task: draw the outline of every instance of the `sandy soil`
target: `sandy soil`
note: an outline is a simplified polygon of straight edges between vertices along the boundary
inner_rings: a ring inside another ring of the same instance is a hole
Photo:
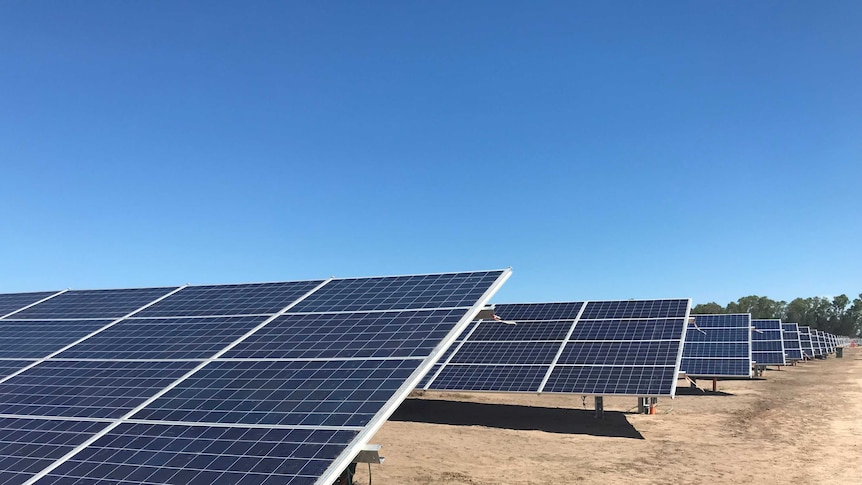
[[[605,398],[605,420],[594,419],[592,397],[546,395],[425,393],[407,400],[371,441],[382,445],[386,463],[372,466],[373,485],[421,484],[514,485],[591,483],[664,484],[736,483],[740,484],[807,483],[862,484],[862,348],[845,349],[845,356],[767,371],[763,380],[719,380],[717,393],[689,390],[682,380],[677,399],[659,399],[657,416],[632,414],[635,398]],[[362,465],[356,482],[368,483],[367,469]],[[711,381],[697,381],[700,386],[711,390]]]

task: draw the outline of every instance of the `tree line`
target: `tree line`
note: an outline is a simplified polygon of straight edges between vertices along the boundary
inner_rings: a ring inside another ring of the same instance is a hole
[[[740,298],[735,302],[731,302],[724,306],[714,302],[696,305],[692,310],[692,314],[750,313],[754,319],[780,319],[784,322],[795,323],[839,335],[855,337],[862,336],[862,294],[852,300],[846,295],[842,294],[832,298],[822,297],[797,298],[789,302],[783,301],[776,301],[764,296],[751,295]]]

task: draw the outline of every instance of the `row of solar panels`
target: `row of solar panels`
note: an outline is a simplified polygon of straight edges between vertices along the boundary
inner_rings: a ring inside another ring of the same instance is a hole
[[[251,284],[110,290],[90,290],[0,295],[0,484],[195,483],[278,484],[330,484],[416,385],[476,390],[520,390],[590,394],[674,395],[689,319],[690,299],[497,305],[497,319],[478,320],[477,315],[512,272],[493,271]]]

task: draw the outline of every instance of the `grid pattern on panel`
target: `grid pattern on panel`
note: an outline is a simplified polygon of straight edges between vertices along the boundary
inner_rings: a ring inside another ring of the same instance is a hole
[[[271,483],[310,484],[331,475],[362,443],[356,440],[365,426],[380,424],[394,398],[406,397],[406,383],[443,343],[450,341],[469,308],[477,309],[509,271],[435,275],[217,286],[128,290],[67,291],[0,322],[0,338],[5,324],[42,331],[26,337],[54,352],[75,343],[59,354],[43,353],[31,359],[0,358],[0,376],[7,367],[6,380],[0,384],[0,413],[66,424],[85,418],[99,426],[93,442],[69,455],[67,450],[32,469],[42,483],[147,483]],[[31,452],[27,442],[15,439],[19,446],[5,463],[0,454],[0,485],[4,473],[19,473],[14,464]],[[325,294],[300,313],[289,305],[325,289]],[[0,351],[15,357],[32,348],[0,342]],[[99,317],[97,332],[86,326]]]
[[[613,301],[574,303],[574,307],[583,306],[583,315],[575,321],[537,321],[544,315],[559,315],[547,306],[560,304],[516,304],[519,319],[530,323],[529,327],[515,319],[516,325],[510,326],[495,321],[481,322],[449,360],[442,360],[422,382],[425,387],[438,390],[533,391],[602,394],[671,395],[675,383],[677,366],[690,300],[664,300],[660,301]],[[497,305],[497,315],[507,320],[513,317],[504,310],[511,305]],[[530,313],[530,305],[535,307],[535,315]],[[597,383],[606,377],[608,382]],[[549,383],[542,387],[545,378]]]
[[[422,360],[386,360],[296,361],[222,361],[212,363],[137,413],[135,419],[195,422],[311,426],[364,426],[422,362]]]
[[[207,485],[212,484],[312,484],[357,435],[356,431],[334,430],[268,429],[236,427],[209,427],[155,424],[127,424],[120,425],[40,480],[40,484],[98,483]]]
[[[150,303],[167,294],[176,288],[161,288],[124,289],[116,290],[75,290],[66,292],[15,314],[14,319],[29,319],[38,320],[79,318],[84,319],[119,318]]]
[[[752,358],[759,365],[786,365],[786,360],[784,347],[783,332],[781,325],[781,321],[777,319],[753,319],[752,324],[756,330],[752,335]]]
[[[332,281],[290,310],[294,312],[333,312],[344,311],[353,312],[379,310],[469,307],[475,304],[487,290],[501,275],[501,270],[487,272],[459,273],[353,279],[339,279]]]
[[[266,316],[238,316],[234,317],[187,318],[127,319],[57,355],[56,358],[73,359],[202,359],[210,357],[265,320]]]
[[[12,374],[35,362],[35,360],[0,360],[0,378],[3,378]]]
[[[0,384],[0,413],[33,416],[55,416],[101,418],[117,418],[147,399],[195,366],[194,362],[80,361],[63,361],[47,360]]]
[[[427,356],[446,337],[464,315],[464,309],[458,310],[433,310],[390,312],[329,313],[323,314],[287,314],[276,319],[225,354],[224,358],[328,358],[400,357]]]
[[[202,286],[189,286],[135,315],[142,317],[168,317],[214,315],[275,314],[323,282],[323,280],[301,281],[270,283]]]
[[[0,358],[38,359],[45,357],[52,353],[109,324],[112,320],[77,320],[73,321],[33,320],[0,320]]]
[[[553,370],[545,388],[545,392],[553,392],[600,395],[620,394],[625,395],[667,395],[677,377],[673,366],[667,367],[655,367],[645,366],[641,367],[601,366],[557,366]]]
[[[6,485],[21,484],[107,426],[107,423],[66,420],[46,420],[23,418],[0,418],[0,484]]]
[[[548,369],[547,366],[501,365],[446,365],[431,387],[436,390],[506,391],[511,392],[529,392],[538,389]]]
[[[520,322],[525,321],[542,321],[565,320],[572,321],[577,317],[584,302],[562,302],[560,303],[537,303],[515,304],[499,304],[494,306],[494,314],[503,320]]]
[[[782,323],[784,346],[786,359],[791,360],[803,360],[803,351],[798,326],[796,323]]]
[[[34,292],[31,293],[0,294],[0,317],[16,311],[52,295],[57,292]]]
[[[640,318],[663,318],[684,316],[690,304],[688,299],[670,299],[666,300],[636,300],[614,301],[589,301],[581,317],[581,320],[594,319],[617,319]]]
[[[751,358],[751,321],[750,314],[720,314],[716,315],[694,315],[695,322],[688,325],[680,370],[691,376],[709,376],[713,377],[726,376],[751,376],[752,365]]]
[[[810,334],[814,350],[814,355],[819,357],[824,355],[825,351],[822,340],[821,336],[818,330],[812,328]]]

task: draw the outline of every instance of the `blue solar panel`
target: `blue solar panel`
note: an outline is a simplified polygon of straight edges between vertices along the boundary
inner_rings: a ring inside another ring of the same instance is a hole
[[[551,365],[560,347],[560,342],[533,342],[526,346],[524,342],[475,342],[471,340],[465,343],[457,352],[449,363],[456,364],[460,363],[477,364],[540,364]]]
[[[751,321],[750,314],[720,314],[716,315],[695,315],[695,323],[689,325],[684,346],[680,370],[691,376],[718,377],[750,377],[752,373]]]
[[[97,483],[152,484],[312,484],[357,435],[355,431],[333,430],[268,429],[236,427],[210,427],[152,424],[122,424],[49,474],[40,484],[93,484]]]
[[[558,366],[553,369],[544,391],[551,392],[603,395],[619,394],[624,395],[639,395],[646,396],[666,395],[676,382],[677,376],[673,366],[657,367],[646,366],[642,367],[602,366]]]
[[[743,359],[713,358],[684,359],[680,369],[688,375],[693,376],[707,376],[711,377],[728,376],[750,376],[752,371],[751,360],[747,358]]]
[[[548,370],[548,365],[535,366],[515,365],[446,365],[435,380],[432,388],[438,390],[504,391],[509,392],[532,392],[537,390]]]
[[[0,384],[0,414],[104,418],[116,418],[140,404],[195,366],[194,362],[148,362],[60,361],[48,360]]]
[[[25,359],[32,358],[36,359],[45,357],[52,353],[109,324],[112,320],[41,321],[35,320],[0,320],[0,357]]]
[[[777,319],[753,319],[752,323],[756,330],[752,335],[752,359],[759,365],[786,365],[786,360],[784,350],[781,321]]]
[[[187,287],[140,312],[135,316],[144,317],[211,316],[253,314],[275,314],[323,282],[323,280],[308,281],[230,285],[196,286]]]
[[[799,331],[802,348],[804,354],[810,359],[814,358],[815,354],[809,327],[805,326],[799,326]]]
[[[140,419],[195,422],[319,426],[364,426],[422,362],[422,360],[388,360],[313,361],[225,361],[213,362],[136,414],[133,418]]]
[[[6,368],[7,381],[0,383],[0,414],[36,418],[58,417],[57,423],[76,423],[75,418],[88,418],[99,431],[85,435],[94,442],[26,469],[28,476],[16,467],[37,450],[11,432],[9,456],[0,455],[0,484],[5,472],[14,483],[39,475],[39,483],[85,484],[108,483],[243,483],[331,483],[364,443],[358,439],[363,428],[379,426],[430,365],[431,355],[455,339],[469,309],[477,310],[508,275],[508,271],[434,275],[247,285],[126,290],[71,291],[49,299],[0,322],[0,329],[21,326],[16,345],[0,342],[0,351],[19,356],[38,349],[41,360],[0,358],[0,377]],[[306,307],[277,315],[307,295]],[[50,352],[81,339],[60,354],[47,358]],[[87,333],[92,322],[100,332]]]
[[[496,321],[483,321],[464,333],[465,344],[456,347],[451,358],[443,357],[422,382],[422,388],[443,390],[576,392],[582,394],[594,394],[598,388],[604,394],[672,395],[675,386],[679,355],[690,302],[686,300],[654,301],[586,302],[581,319],[570,322],[556,320],[542,321],[538,319],[559,316],[564,304],[538,304],[496,305],[495,313],[506,321],[517,315],[514,326]],[[608,377],[608,383],[596,384],[593,379]],[[517,312],[505,313],[508,307],[515,307]],[[581,303],[574,303],[571,308],[580,309]],[[564,378],[576,379],[571,382],[563,382]],[[535,308],[535,315],[529,311],[531,305]]]
[[[265,320],[266,316],[239,316],[235,317],[140,319],[127,319],[57,355],[57,358],[78,359],[204,359],[212,356]]]
[[[589,301],[580,319],[616,319],[684,317],[690,305],[689,300],[681,299],[673,299],[669,300],[637,300],[615,301]]]
[[[39,320],[80,318],[84,319],[119,318],[150,303],[172,291],[175,288],[146,288],[140,289],[105,290],[86,290],[68,291],[13,315],[15,319],[32,319]]]
[[[0,360],[0,379],[4,378],[14,373],[35,362],[34,360]]]
[[[557,364],[633,366],[668,366],[673,367],[676,363],[680,345],[678,341],[638,341],[634,342],[567,342]]]
[[[494,306],[494,314],[507,321],[541,321],[568,320],[570,324],[578,315],[583,306],[583,302],[563,302],[561,303],[500,304]]]
[[[0,317],[9,314],[50,296],[57,292],[34,292],[32,293],[0,294]]]
[[[553,320],[547,321],[519,321],[515,324],[504,323],[490,320],[480,323],[471,336],[471,340],[478,341],[562,341],[572,326],[573,321],[557,321]],[[466,334],[466,330],[462,334]]]
[[[796,323],[782,323],[784,345],[785,351],[785,356],[787,360],[803,360],[802,346],[798,326]]]
[[[21,484],[107,426],[105,422],[91,422],[67,420],[50,420],[15,418],[0,418],[0,484]]]
[[[495,281],[500,277],[501,271],[461,273],[334,280],[291,309],[291,312],[328,312],[347,311],[351,312],[377,310],[469,307],[476,303]]]
[[[458,310],[434,310],[391,312],[374,312],[285,315],[276,319],[224,355],[225,358],[328,358],[381,357],[407,357],[428,355],[457,324],[464,315],[464,309]]]

